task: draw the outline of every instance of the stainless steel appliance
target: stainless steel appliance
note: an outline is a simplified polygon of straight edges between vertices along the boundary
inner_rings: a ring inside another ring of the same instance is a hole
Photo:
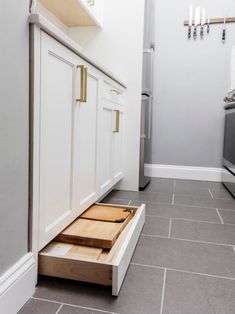
[[[141,121],[140,142],[140,162],[139,183],[139,189],[142,190],[150,183],[150,178],[146,176],[145,175],[145,167],[144,167],[146,163],[151,163],[151,130],[151,94],[146,92],[142,92],[141,113]]]
[[[151,164],[151,154],[152,156],[151,147],[151,108],[153,100],[152,94],[153,90],[154,73],[155,45],[154,41],[155,37],[154,33],[155,27],[155,19],[154,15],[155,9],[155,1],[149,0],[145,0],[145,21],[143,53],[143,62],[142,85],[142,90],[141,113],[141,124],[140,147],[139,186],[139,190],[143,190],[150,181],[150,178],[146,177],[144,171],[144,167],[146,163]]]
[[[223,173],[223,177],[222,179],[223,183],[233,196],[235,197],[235,102],[229,104],[225,106],[225,126],[224,143],[223,160],[223,164],[226,169]]]

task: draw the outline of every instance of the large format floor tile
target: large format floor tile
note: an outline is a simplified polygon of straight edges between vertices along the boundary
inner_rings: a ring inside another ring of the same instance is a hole
[[[126,199],[116,199],[110,196],[107,196],[106,198],[101,201],[101,203],[113,204],[124,205],[124,206],[129,204],[130,200]]]
[[[57,312],[61,305],[52,302],[44,301],[40,300],[30,299],[25,305],[18,313],[19,314],[54,314]],[[7,314],[6,312],[5,314]]]
[[[157,192],[169,193],[173,193],[175,185],[175,180],[173,179],[154,178],[153,179],[152,177],[150,184],[145,188],[144,192],[154,191]]]
[[[172,271],[167,271],[166,276],[164,300],[163,310],[163,314],[235,314],[235,281],[230,280],[197,275]]]
[[[111,312],[95,311],[97,310],[90,309],[86,309],[73,306],[63,305],[58,314],[104,314],[111,313]]]
[[[227,224],[234,224],[235,226],[235,211],[231,210],[219,210],[219,212],[224,223]]]
[[[219,182],[202,181],[192,180],[188,180],[176,179],[175,182],[176,182],[176,186],[186,187],[195,188],[195,189],[200,188],[198,189],[208,188],[212,189],[212,188],[217,190],[224,189],[224,186]]]
[[[174,198],[174,203],[180,205],[178,204],[193,206],[197,206],[211,208],[231,209],[235,209],[235,200],[233,199],[216,199],[208,198],[204,196],[198,196],[186,194],[176,194]]]
[[[232,247],[212,244],[199,243],[188,241],[154,237],[141,236],[135,252],[134,254],[133,261],[135,263],[147,265],[188,271],[232,278],[235,278],[235,255]]]
[[[184,205],[173,205],[153,203],[147,203],[146,201],[146,214],[160,217],[169,218],[176,218],[196,220],[201,221],[212,222],[216,222],[220,223],[221,222],[219,217],[216,211],[216,209],[204,208],[195,207]],[[136,201],[132,201],[130,206],[140,206],[142,202]]]
[[[111,296],[111,289],[94,285],[90,285],[82,283],[48,278],[41,278],[35,297],[53,300],[64,303],[88,307],[100,310],[104,310],[124,314],[141,314],[145,313],[152,314],[159,313],[160,309],[164,271],[163,269],[155,269],[134,265],[130,265],[128,272],[118,298]]]
[[[156,217],[150,216],[146,216],[145,226],[144,227],[142,233],[148,235],[167,236],[168,236],[169,232],[170,223],[170,219]]]
[[[209,190],[209,186],[208,184],[204,185],[202,185],[199,183],[197,181],[195,185],[195,181],[186,181],[181,182],[180,180],[176,180],[174,191],[175,194],[183,194],[196,195],[205,197],[210,198],[212,198],[210,193]]]
[[[209,183],[209,187],[211,190],[218,191],[222,191],[226,190],[226,189],[222,183],[220,182],[221,183],[217,182],[207,182]]]
[[[123,191],[119,191],[115,190],[109,194],[110,197],[120,199],[124,199],[140,201],[146,202],[145,201],[151,202],[166,203],[171,204],[172,200],[173,193],[164,193],[151,191],[149,192],[139,192]]]
[[[218,199],[227,199],[234,200],[234,199],[230,193],[224,188],[223,187],[220,189],[215,189],[211,188],[210,191],[213,197],[213,198]]]
[[[193,240],[210,242],[235,245],[235,226],[202,222],[187,221],[181,220],[172,220],[171,229],[171,237]]]

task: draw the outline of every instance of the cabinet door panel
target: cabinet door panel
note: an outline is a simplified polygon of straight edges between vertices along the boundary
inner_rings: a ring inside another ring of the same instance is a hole
[[[124,131],[123,133],[124,124],[123,117],[124,119],[124,114],[122,110],[121,109],[117,109],[119,116],[119,128],[118,132],[113,132],[112,149],[112,177],[114,181],[115,182],[123,177],[123,139]],[[117,117],[116,111],[114,111],[115,115],[114,119],[118,118]],[[116,121],[114,121],[114,125],[116,125]]]
[[[75,68],[74,63],[74,57],[72,53],[47,35],[42,32],[41,67],[41,90],[40,113],[40,141],[40,153],[39,178],[40,182],[39,187],[39,247],[40,249],[68,224],[72,218],[73,214],[71,188],[73,178],[72,163],[73,159],[72,155],[73,147],[73,106],[74,92],[73,92]]]
[[[77,187],[79,210],[81,211],[85,209],[97,200],[96,170],[97,156],[97,116],[98,98],[98,94],[99,80],[95,71],[94,73],[90,67],[88,67],[87,82],[87,101],[77,103],[76,112],[77,110],[77,118],[76,122],[77,126],[76,130],[78,139],[77,144],[77,164],[78,170],[77,177],[78,183]]]
[[[111,186],[112,182],[112,139],[113,126],[112,119],[113,113],[112,106],[107,102],[103,100],[101,105],[100,112],[100,124],[99,157],[99,189],[101,194],[106,192]]]

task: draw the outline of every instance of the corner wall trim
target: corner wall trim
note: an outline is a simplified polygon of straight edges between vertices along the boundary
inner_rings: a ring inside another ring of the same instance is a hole
[[[32,253],[28,253],[19,260],[19,261],[0,277],[0,313],[16,314],[32,295],[35,289],[35,283],[36,267],[35,260]]]
[[[150,164],[145,164],[145,175],[151,177],[169,178],[180,179],[196,180],[203,181],[209,181],[220,182],[222,181],[222,177],[223,169],[221,168],[216,168],[198,167],[176,166],[172,165]]]

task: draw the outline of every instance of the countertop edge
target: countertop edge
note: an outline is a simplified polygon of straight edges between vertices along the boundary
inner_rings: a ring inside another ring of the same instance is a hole
[[[58,28],[41,15],[36,13],[29,15],[29,23],[37,25],[38,27],[66,46],[86,61],[95,67],[106,75],[117,83],[121,85],[122,87],[127,88],[127,87],[126,83],[125,83],[109,70],[102,65],[96,60],[87,53],[85,49],[84,49],[79,45],[71,38]]]

